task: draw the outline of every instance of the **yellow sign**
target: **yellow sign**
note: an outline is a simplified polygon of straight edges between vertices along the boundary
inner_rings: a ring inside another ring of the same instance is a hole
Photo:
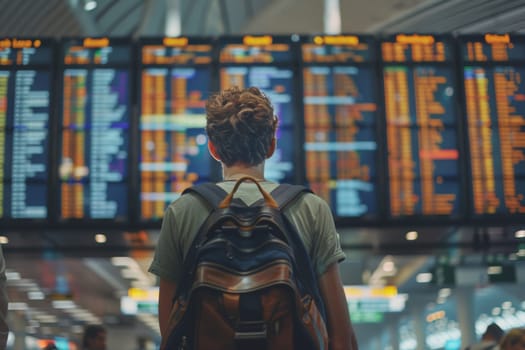
[[[489,44],[505,43],[509,43],[511,42],[509,34],[501,34],[503,35],[495,34],[485,34],[485,41]]]
[[[400,34],[396,35],[396,42],[402,44],[423,44],[427,45],[432,44],[436,41],[435,40],[434,36],[430,35],[419,35],[415,34],[413,35]]]
[[[188,38],[184,37],[167,37],[163,39],[163,44],[164,46],[175,47],[185,46],[188,45]]]
[[[95,48],[108,47],[110,44],[110,40],[107,38],[85,38],[83,41],[83,46],[87,48]]]
[[[37,48],[41,46],[41,40],[19,39],[14,38],[12,39],[7,38],[5,39],[0,39],[0,48],[13,48],[17,49],[32,48]]]
[[[347,35],[339,35],[335,36],[315,36],[312,41],[316,44],[321,45],[325,44],[328,45],[343,45],[354,46],[359,44],[359,39],[357,36]]]
[[[141,301],[156,301],[158,300],[159,292],[158,288],[143,289],[141,288],[131,288],[129,289],[128,290],[128,295],[132,300]]]
[[[245,36],[243,37],[243,41],[244,45],[253,46],[269,45],[273,43],[273,37],[269,35],[264,35],[266,36]]]
[[[389,298],[398,295],[398,291],[396,286],[375,287],[369,286],[344,286],[344,290],[346,297],[351,299],[354,298]]]

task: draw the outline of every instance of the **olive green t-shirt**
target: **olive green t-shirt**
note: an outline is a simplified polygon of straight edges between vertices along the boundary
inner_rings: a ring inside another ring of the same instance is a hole
[[[198,196],[190,193],[179,198],[169,205],[165,213],[153,260],[149,269],[150,272],[164,279],[178,282],[183,272],[183,261],[196,234],[210,212],[211,208],[205,201]],[[344,260],[345,255],[341,248],[338,234],[336,230],[330,209],[326,202],[316,195],[307,193],[286,208],[284,213],[296,228],[312,261],[312,265],[318,276],[322,275],[332,263]],[[263,197],[254,183],[243,183],[236,192],[234,197],[239,198],[248,206]],[[217,184],[228,192],[232,190],[235,182],[226,181]],[[272,182],[261,182],[262,187],[269,192],[279,185]]]

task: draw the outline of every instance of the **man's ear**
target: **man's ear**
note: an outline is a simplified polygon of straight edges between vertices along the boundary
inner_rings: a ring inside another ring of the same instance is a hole
[[[215,145],[209,140],[208,141],[208,149],[210,154],[216,161],[220,161],[221,160],[216,149]]]
[[[269,158],[274,154],[276,147],[276,142],[277,142],[275,137],[273,137],[271,143],[266,157],[267,159]]]

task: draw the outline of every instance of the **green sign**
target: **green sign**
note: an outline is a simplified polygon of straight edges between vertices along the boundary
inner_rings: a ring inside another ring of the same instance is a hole
[[[384,317],[383,313],[377,312],[365,312],[353,311],[353,313],[350,309],[350,315],[352,323],[356,324],[361,323],[379,323],[383,322],[384,318]]]

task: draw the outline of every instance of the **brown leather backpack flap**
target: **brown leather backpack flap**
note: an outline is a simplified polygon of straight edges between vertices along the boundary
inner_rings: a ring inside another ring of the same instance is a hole
[[[294,289],[295,288],[291,279],[292,274],[290,265],[284,261],[277,261],[270,265],[249,273],[239,273],[226,270],[219,265],[213,264],[200,264],[197,268],[195,279],[192,288],[194,290],[200,287],[208,287],[226,292],[235,293],[244,293],[265,288],[269,286],[278,284],[287,285]]]
[[[195,292],[195,303],[196,305],[195,316],[194,349],[207,350],[230,350],[235,348],[234,333],[235,335],[234,324],[235,320],[232,320],[225,312],[224,304],[222,300],[222,294],[207,288],[202,288]],[[236,307],[233,305],[229,305],[229,308]],[[238,307],[238,299],[237,301],[237,309]]]
[[[268,344],[268,349],[293,349],[294,330],[295,298],[290,289],[286,287],[279,286],[275,286],[264,291],[261,297],[263,310],[263,316],[267,323],[268,335],[269,335]]]

